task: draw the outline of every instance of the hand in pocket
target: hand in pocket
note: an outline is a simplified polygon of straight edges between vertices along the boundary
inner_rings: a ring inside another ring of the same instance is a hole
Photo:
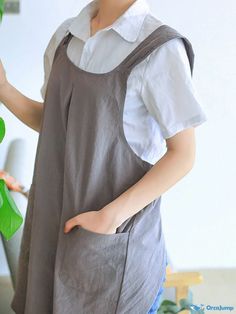
[[[97,233],[106,234],[115,234],[118,226],[115,224],[111,216],[101,210],[97,211],[88,211],[77,215],[66,221],[64,228],[64,232],[66,233],[70,232],[72,228],[81,226],[89,231]]]

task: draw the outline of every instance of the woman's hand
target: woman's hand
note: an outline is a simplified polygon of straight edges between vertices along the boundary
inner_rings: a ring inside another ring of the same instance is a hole
[[[112,234],[116,233],[116,228],[119,226],[114,223],[114,222],[111,215],[106,211],[101,210],[97,211],[91,211],[80,214],[68,220],[65,224],[64,228],[64,232],[67,233],[74,227],[77,226],[81,226],[86,229],[93,232],[104,234]]]
[[[6,184],[8,189],[15,192],[21,192],[22,190],[22,185],[12,176],[7,172],[3,170],[0,170],[0,179],[2,179],[4,180]]]

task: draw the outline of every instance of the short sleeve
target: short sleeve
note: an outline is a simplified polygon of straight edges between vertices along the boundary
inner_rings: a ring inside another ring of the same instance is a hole
[[[150,114],[155,118],[159,125],[164,139],[174,136],[177,133],[189,127],[194,127],[198,126],[207,120],[207,116],[202,107],[200,99],[193,82],[189,61],[183,40],[180,38],[173,38],[151,53],[147,59],[141,92],[141,96]]]
[[[44,100],[45,98],[46,90],[49,77],[51,70],[52,65],[55,52],[58,45],[66,33],[66,31],[68,28],[73,19],[73,17],[67,19],[59,25],[56,30],[51,37],[49,41],[45,50],[43,58],[44,68],[44,79],[43,84],[40,90],[41,95]]]

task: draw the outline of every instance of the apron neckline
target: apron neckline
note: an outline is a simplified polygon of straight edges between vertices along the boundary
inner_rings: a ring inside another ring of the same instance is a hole
[[[63,49],[67,63],[76,71],[82,73],[86,75],[97,76],[108,76],[118,72],[129,72],[129,68],[125,66],[128,62],[130,58],[144,46],[145,48],[145,43],[150,41],[150,38],[154,36],[155,33],[160,31],[162,27],[166,27],[166,24],[162,24],[159,26],[153,31],[143,40],[122,60],[119,64],[109,71],[99,73],[87,71],[76,65],[72,62],[68,55],[67,50],[70,41],[74,36],[68,29],[67,34],[63,39]]]

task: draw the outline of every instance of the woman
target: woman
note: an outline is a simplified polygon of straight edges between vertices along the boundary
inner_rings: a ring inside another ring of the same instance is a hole
[[[191,78],[194,56],[190,42],[175,30],[164,24],[152,15],[145,0],[93,0],[76,17],[68,19],[59,26],[49,43],[45,53],[45,81],[41,90],[44,102],[38,102],[24,96],[8,82],[2,66],[0,73],[0,99],[18,118],[40,134],[23,235],[16,291],[11,306],[18,313],[76,313],[91,314],[131,313],[152,314],[157,310],[165,276],[167,259],[164,237],[162,232],[160,210],[161,195],[171,187],[192,169],[195,156],[194,128],[205,121],[206,117],[196,97]],[[167,149],[164,154],[164,142]]]

